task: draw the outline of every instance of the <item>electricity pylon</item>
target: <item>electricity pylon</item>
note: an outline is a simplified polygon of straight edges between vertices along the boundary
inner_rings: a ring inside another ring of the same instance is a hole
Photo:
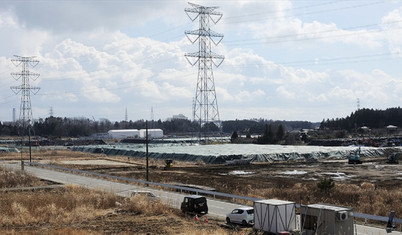
[[[30,79],[35,80],[39,77],[39,73],[33,73],[29,71],[29,66],[35,67],[39,62],[35,57],[27,57],[19,56],[15,55],[15,58],[11,59],[12,63],[16,66],[22,66],[22,72],[12,73],[10,74],[17,80],[22,79],[22,84],[18,86],[12,86],[10,87],[16,95],[21,92],[21,99],[19,120],[24,127],[27,123],[29,125],[33,119],[30,96],[31,92],[36,95],[40,88],[38,87],[30,86],[29,81]]]
[[[199,21],[199,27],[197,30],[185,31],[186,36],[193,44],[198,41],[199,52],[190,53],[186,53],[185,56],[189,63],[193,66],[198,64],[198,75],[196,92],[193,110],[194,120],[199,122],[199,138],[201,139],[203,134],[204,139],[207,141],[212,134],[208,126],[212,123],[216,125],[220,131],[221,125],[215,89],[213,70],[213,65],[218,68],[224,59],[224,56],[215,53],[211,51],[212,42],[216,46],[220,43],[223,38],[223,34],[216,33],[210,29],[210,20],[215,24],[219,22],[223,14],[214,10],[219,7],[207,7],[191,3],[189,3],[192,8],[186,8],[185,11],[189,18],[194,22],[198,17]]]

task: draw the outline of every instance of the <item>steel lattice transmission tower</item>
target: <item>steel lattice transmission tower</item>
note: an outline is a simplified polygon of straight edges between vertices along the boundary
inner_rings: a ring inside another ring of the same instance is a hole
[[[205,124],[214,123],[220,130],[221,126],[215,88],[213,72],[213,66],[218,67],[224,61],[224,56],[215,53],[211,51],[212,42],[216,46],[220,43],[223,38],[223,34],[216,33],[210,29],[210,24],[211,20],[215,24],[219,22],[223,14],[215,11],[219,7],[206,7],[191,3],[189,3],[192,8],[186,8],[185,11],[189,18],[194,22],[198,17],[199,27],[197,30],[185,31],[187,37],[193,44],[198,41],[199,52],[191,53],[186,53],[185,56],[189,63],[194,66],[194,65],[198,64],[198,75],[196,92],[193,110],[194,120],[199,122],[200,126],[199,138],[204,133],[205,138],[208,138],[208,127],[204,128]]]
[[[32,112],[30,95],[31,93],[35,94],[39,91],[40,87],[34,87],[29,84],[30,79],[35,80],[39,77],[39,73],[34,73],[29,71],[29,66],[35,67],[39,62],[35,57],[27,57],[19,56],[15,55],[15,58],[11,59],[11,60],[15,66],[22,66],[22,72],[12,73],[10,74],[17,80],[21,79],[22,84],[18,86],[12,86],[11,89],[17,94],[21,93],[21,99],[19,120],[24,127],[28,123],[29,125],[33,117]]]

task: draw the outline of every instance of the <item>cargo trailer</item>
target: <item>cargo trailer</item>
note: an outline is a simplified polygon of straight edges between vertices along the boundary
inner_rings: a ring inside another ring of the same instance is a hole
[[[302,234],[309,235],[317,234],[352,235],[354,234],[354,222],[353,209],[346,207],[340,207],[332,205],[326,204],[311,204],[313,205],[301,206],[300,210],[301,220],[301,230]]]
[[[259,232],[270,233],[275,233],[275,234],[287,232],[293,232],[297,228],[296,219],[296,203],[293,202],[274,199],[269,199],[267,200],[260,200],[254,202],[254,230]]]

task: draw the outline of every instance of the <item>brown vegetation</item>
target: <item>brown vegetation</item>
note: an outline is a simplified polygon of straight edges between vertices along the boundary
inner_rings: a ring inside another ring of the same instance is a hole
[[[258,164],[242,166],[208,165],[198,163],[180,162],[176,161],[171,169],[163,171],[164,161],[150,160],[150,180],[156,182],[192,184],[214,187],[217,191],[259,198],[274,198],[292,201],[303,204],[326,203],[350,207],[356,212],[385,216],[393,209],[397,215],[402,215],[402,182],[392,177],[395,171],[400,172],[401,166],[386,166],[379,162],[379,167],[374,163],[353,166],[343,162],[319,162],[311,164],[293,162]],[[129,233],[200,234],[221,234],[232,233],[234,230],[226,230],[213,223],[195,223],[193,218],[183,218],[179,211],[157,204],[150,204],[143,200],[123,200],[115,196],[87,191],[69,186],[63,192],[55,190],[56,199],[46,198],[45,193],[36,194],[38,207],[30,205],[24,198],[34,198],[33,193],[20,193],[21,196],[6,196],[1,198],[15,201],[0,201],[0,212],[7,211],[9,220],[1,218],[3,231],[23,231],[28,230],[35,231],[47,226],[64,233],[77,234],[95,234],[104,232],[109,233],[118,233],[125,232]],[[73,152],[65,150],[53,150],[47,151],[41,150],[34,153],[35,161],[49,162],[67,167],[71,167],[108,174],[138,179],[145,179],[145,159],[139,159],[123,157],[108,157],[101,155]],[[354,176],[342,181],[335,181],[334,187],[327,190],[321,190],[317,185],[317,181],[309,178],[322,176],[329,172],[341,172],[347,175]],[[93,165],[65,164],[62,160],[83,160],[100,159],[110,160],[122,164],[109,166],[99,165]],[[284,176],[282,172],[291,170],[307,171],[306,176]],[[20,154],[0,154],[0,159],[19,160]],[[232,171],[242,171],[253,172],[249,175],[232,175]],[[36,183],[14,183],[11,185],[28,185]],[[35,211],[40,211],[44,214],[42,219]],[[15,212],[19,212],[27,216],[18,217]],[[27,221],[20,225],[17,220]],[[123,206],[115,206],[117,201]],[[50,202],[45,205],[40,202]],[[243,201],[238,203],[252,203]],[[20,176],[26,179],[31,177]],[[33,224],[39,224],[36,228]],[[15,176],[9,178],[19,178]]]
[[[357,212],[378,215],[388,216],[391,210],[395,210],[398,215],[402,214],[402,191],[398,190],[376,189],[372,183],[363,183],[361,186],[357,185],[341,183],[337,183],[333,189],[329,191],[324,191],[319,189],[313,184],[296,183],[292,188],[276,188],[262,189],[260,194],[267,198],[275,198],[293,201],[303,204],[326,203],[343,206],[352,207]]]
[[[206,223],[202,220],[197,222],[191,217],[184,217],[179,210],[172,209],[160,202],[152,202],[141,196],[137,196],[127,199],[119,197],[114,194],[70,186],[48,192],[35,192],[1,193],[0,202],[0,234],[7,234],[80,234],[193,234],[227,234],[231,232],[220,227],[216,222]]]
[[[0,188],[7,188],[22,187],[37,186],[45,184],[43,183],[38,179],[27,173],[23,171],[17,171],[9,170],[5,168],[0,166]]]

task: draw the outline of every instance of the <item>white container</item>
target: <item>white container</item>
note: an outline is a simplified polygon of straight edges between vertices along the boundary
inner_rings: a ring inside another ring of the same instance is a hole
[[[266,200],[254,201],[254,230],[266,232],[271,233],[277,233],[286,231],[291,232],[296,229],[296,203],[293,202],[274,199],[270,199]]]

